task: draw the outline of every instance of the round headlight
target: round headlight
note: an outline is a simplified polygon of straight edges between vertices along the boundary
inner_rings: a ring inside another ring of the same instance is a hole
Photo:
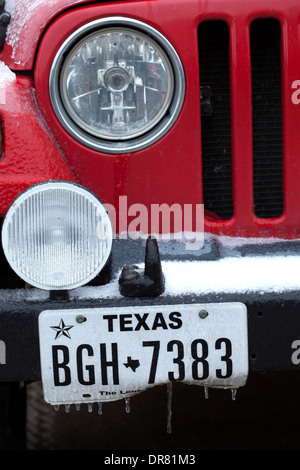
[[[103,205],[91,192],[73,183],[59,181],[42,183],[31,187],[19,195],[9,209],[4,220],[2,232],[2,242],[5,255],[11,267],[20,277],[33,286],[48,290],[71,289],[85,284],[95,277],[104,267],[110,255],[113,236],[111,221]]]
[[[107,152],[119,153],[137,150],[146,147],[164,135],[176,119],[181,108],[184,95],[184,75],[180,61],[174,49],[164,37],[150,26],[135,20],[114,17],[95,21],[84,26],[71,35],[58,52],[51,69],[50,80],[50,95],[55,112],[63,125],[75,138],[90,147]]]

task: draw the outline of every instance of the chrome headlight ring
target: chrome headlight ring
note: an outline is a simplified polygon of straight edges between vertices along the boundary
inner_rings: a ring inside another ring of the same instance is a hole
[[[174,48],[164,36],[149,25],[134,19],[119,17],[109,17],[93,21],[76,30],[62,45],[56,55],[51,68],[49,80],[50,97],[55,112],[61,124],[77,141],[92,149],[112,154],[133,152],[148,147],[166,134],[175,122],[182,107],[185,91],[184,71],[180,60]],[[151,76],[157,72],[159,84],[151,87]],[[146,58],[144,68],[139,59],[139,54]],[[93,80],[87,72],[92,63]],[[128,96],[129,91],[134,98],[131,106]],[[142,105],[137,105],[137,97],[143,101]],[[92,107],[86,102],[93,97]]]

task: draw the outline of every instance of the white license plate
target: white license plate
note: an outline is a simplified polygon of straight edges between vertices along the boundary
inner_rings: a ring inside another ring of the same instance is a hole
[[[132,396],[150,387],[176,381],[213,387],[238,388],[246,383],[248,372],[248,355],[247,310],[243,303],[219,303],[217,304],[200,304],[80,309],[51,310],[43,311],[39,317],[39,327],[42,380],[45,400],[52,405],[112,401]]]

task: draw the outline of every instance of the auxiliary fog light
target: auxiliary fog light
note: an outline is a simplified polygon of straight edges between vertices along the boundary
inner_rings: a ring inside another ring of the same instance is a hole
[[[104,267],[108,260],[111,251],[113,235],[112,225],[109,217],[103,205],[92,193],[80,186],[73,183],[60,181],[52,181],[34,185],[19,195],[9,209],[4,220],[2,232],[2,242],[5,255],[12,269],[24,280],[33,286],[47,290],[65,290],[75,288],[87,283],[97,275]]]

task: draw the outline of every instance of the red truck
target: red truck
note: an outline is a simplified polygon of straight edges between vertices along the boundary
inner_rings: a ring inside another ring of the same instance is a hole
[[[206,394],[210,388],[230,389],[233,397],[252,372],[298,370],[300,361],[299,316],[300,158],[300,118],[299,1],[237,0],[138,0],[134,1],[40,0],[0,1],[0,213],[2,228],[0,320],[0,373],[1,407],[6,409],[2,433],[15,427],[14,409],[25,409],[24,391],[31,384],[42,384],[43,400],[57,409],[84,406],[101,410],[102,403],[124,399],[127,407],[131,397],[149,388],[166,383],[170,394],[173,382],[200,385]]]

